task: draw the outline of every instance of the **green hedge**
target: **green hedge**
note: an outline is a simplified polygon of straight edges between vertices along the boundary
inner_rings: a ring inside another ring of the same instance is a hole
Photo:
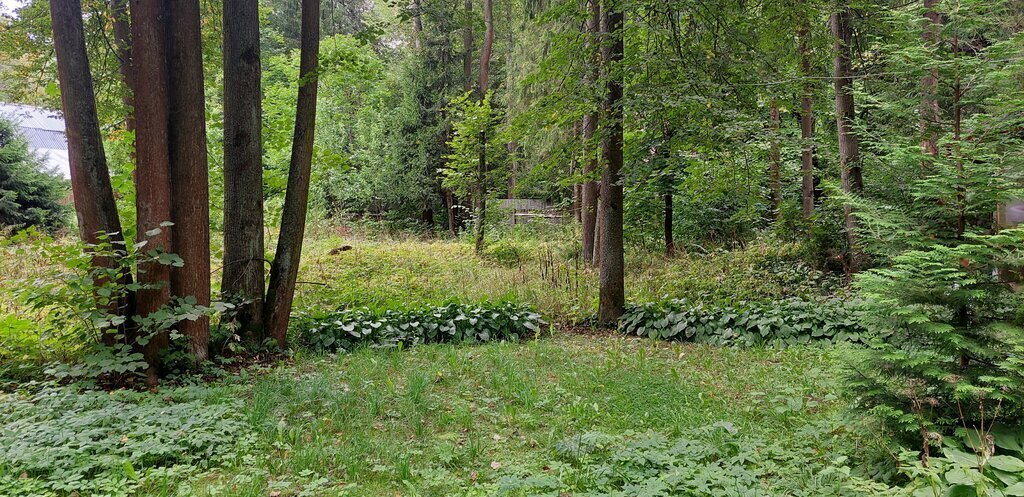
[[[740,302],[734,305],[718,306],[678,299],[629,306],[620,321],[620,330],[624,333],[647,337],[723,345],[749,346],[754,345],[787,346],[815,341],[836,342],[867,342],[871,332],[860,323],[862,312],[856,304],[837,300],[814,301],[793,298],[770,302]]]
[[[423,343],[462,342],[484,342],[498,340],[518,340],[525,337],[538,335],[545,322],[530,306],[508,302],[503,303],[457,304],[408,310],[394,310],[376,311],[365,308],[340,310],[326,315],[301,317],[298,321],[299,342],[312,349],[331,351],[341,350],[350,351],[360,346],[383,347],[406,346]]]

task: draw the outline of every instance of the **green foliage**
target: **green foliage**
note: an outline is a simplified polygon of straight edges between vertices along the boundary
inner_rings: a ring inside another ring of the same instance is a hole
[[[546,464],[552,469],[542,474],[503,477],[499,482],[500,489],[511,495],[551,496],[564,495],[664,496],[669,495],[693,495],[723,497],[773,495],[804,496],[869,496],[895,493],[896,489],[855,474],[848,455],[849,451],[829,430],[827,425],[812,425],[801,428],[804,436],[817,432],[819,439],[805,438],[800,445],[787,445],[741,434],[731,422],[719,422],[672,438],[657,432],[627,432],[620,435],[586,432],[561,441],[554,448],[557,459]]]
[[[545,323],[541,317],[528,306],[510,302],[498,303],[484,303],[477,305],[463,305],[455,304],[404,311],[390,309],[383,312],[375,312],[368,309],[344,310],[318,317],[302,317],[297,325],[297,341],[317,350],[336,350],[351,351],[357,347],[365,345],[384,348],[402,348],[421,343],[466,342],[486,342],[494,340],[514,340],[540,335],[542,327]]]
[[[38,497],[75,496],[132,496],[153,481],[182,479],[193,473],[224,465],[233,459],[254,440],[240,410],[241,402],[229,396],[218,396],[201,387],[167,389],[155,394],[126,391],[84,391],[73,388],[34,385],[35,389],[0,394],[0,484],[0,494]]]
[[[156,288],[155,284],[141,284],[131,279],[132,269],[139,265],[152,264],[179,267],[184,263],[177,255],[154,249],[146,250],[147,240],[131,244],[117,241],[108,234],[101,235],[98,244],[57,242],[51,237],[32,230],[24,230],[1,242],[0,246],[17,258],[45,261],[40,271],[14,282],[10,289],[11,295],[26,310],[39,317],[34,330],[40,342],[49,344],[57,350],[39,350],[40,354],[28,357],[29,361],[52,362],[45,372],[57,378],[122,380],[142,372],[147,366],[139,350],[158,334],[168,333],[172,341],[181,344],[185,338],[174,330],[178,322],[230,309],[233,305],[217,303],[210,307],[198,305],[194,297],[177,298],[148,315],[124,315],[132,294],[143,289]],[[154,236],[172,224],[166,221],[163,228],[157,228],[144,235]],[[11,334],[21,334],[18,324],[15,320]],[[110,263],[97,265],[96,260]],[[0,335],[6,343],[6,332]]]
[[[872,334],[861,322],[863,315],[857,304],[835,300],[813,301],[792,298],[778,301],[760,302],[741,302],[727,306],[699,303],[683,299],[654,302],[628,307],[620,322],[621,332],[645,337],[688,341],[725,346],[752,346],[756,345],[789,346],[814,342],[836,343],[849,342],[866,342]]]
[[[1021,295],[1013,292],[1006,280],[1007,271],[1020,268],[1024,230],[1014,229],[995,235],[968,235],[964,243],[950,246],[936,245],[924,250],[908,251],[894,258],[891,267],[872,270],[859,276],[856,284],[870,305],[870,314],[883,334],[870,353],[852,374],[852,381],[860,393],[863,405],[873,413],[891,422],[895,428],[907,433],[936,430],[940,432],[965,423],[971,427],[985,422],[985,413],[963,407],[987,404],[989,420],[994,414],[1006,421],[1019,419],[1024,400],[1024,355],[1024,329],[1021,325]]]
[[[524,248],[513,241],[501,241],[488,247],[484,255],[488,258],[504,266],[512,268],[520,266],[528,257]]]
[[[995,425],[981,431],[958,429],[958,437],[946,437],[935,443],[941,446],[941,455],[922,460],[917,453],[906,452],[901,455],[901,472],[912,481],[906,487],[916,497],[966,496],[975,497],[1024,496],[1024,441],[1020,428],[1003,425]]]
[[[446,167],[441,170],[443,186],[450,189],[460,196],[473,195],[488,191],[488,184],[493,181],[494,174],[489,172],[500,155],[502,148],[493,135],[495,127],[500,121],[502,115],[496,111],[492,103],[494,95],[492,91],[488,91],[481,99],[474,92],[468,92],[452,101],[450,110],[453,115],[453,134],[447,144],[452,152],[444,157],[447,159]],[[488,171],[479,171],[481,154],[485,157]]]
[[[27,140],[19,133],[14,123],[0,117],[0,227],[13,227],[17,228],[34,227],[51,231],[62,227],[67,223],[68,209],[63,202],[70,192],[66,181],[43,170],[43,163],[29,151]]]

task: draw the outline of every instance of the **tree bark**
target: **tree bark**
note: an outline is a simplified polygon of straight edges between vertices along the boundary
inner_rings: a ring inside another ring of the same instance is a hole
[[[478,86],[481,98],[486,94],[489,88],[489,83],[490,67],[494,37],[493,20],[493,0],[483,0],[483,14],[485,26],[485,30],[480,60],[480,70]]]
[[[465,21],[462,34],[463,40],[463,66],[464,90],[467,92],[471,91],[473,87],[472,75],[473,55],[474,38],[472,20],[472,0],[464,0],[464,9]]]
[[[174,223],[175,251],[185,264],[171,270],[171,292],[176,298],[194,297],[197,305],[209,307],[211,298],[210,263],[210,232],[208,164],[206,143],[204,82],[201,37],[199,0],[170,0],[171,14],[171,29],[169,42],[170,120],[169,130],[172,219]],[[193,358],[198,364],[208,359],[209,316],[202,316],[195,320],[182,320],[177,328],[187,338]]]
[[[667,257],[674,257],[675,251],[673,217],[673,199],[672,184],[663,196],[664,200],[664,237]]]
[[[122,96],[122,102],[128,111],[125,117],[125,127],[128,132],[134,133],[135,129],[134,104],[134,84],[132,78],[131,55],[131,29],[129,19],[127,0],[110,0],[109,4],[113,20],[114,45],[118,63],[119,72],[125,86],[125,91]]]
[[[414,35],[414,47],[417,51],[421,49],[422,45],[422,40],[421,42],[423,28],[421,12],[422,9],[421,4],[421,0],[412,0],[410,8],[412,15]]]
[[[314,135],[317,91],[317,62],[319,43],[319,0],[302,0],[302,27],[300,57],[300,82],[297,104],[296,119],[285,202],[283,207],[280,233],[275,256],[271,269],[266,301],[264,323],[269,334],[282,349],[286,346],[287,330],[299,266],[306,219]]]
[[[938,157],[938,128],[940,111],[937,97],[938,87],[938,69],[934,66],[921,78],[921,89],[922,95],[921,106],[920,129],[922,137],[921,147],[925,157],[922,163],[923,169],[930,169],[934,158]],[[939,42],[942,19],[936,8],[940,0],[924,0],[923,4],[925,11],[923,20],[922,39],[928,49],[935,47]]]
[[[265,255],[263,189],[262,144],[261,73],[259,34],[258,0],[226,0],[224,4],[224,96],[224,252],[222,290],[225,299],[236,296],[248,302],[239,306],[237,315],[242,336],[255,343],[264,339],[262,318],[265,289],[264,259]]]
[[[770,108],[769,123],[770,132],[769,165],[769,179],[771,214],[771,219],[778,221],[780,214],[780,210],[782,199],[781,158],[780,132],[781,122],[778,104],[777,100],[772,99]]]
[[[830,23],[835,40],[834,83],[841,180],[842,190],[847,193],[858,194],[864,189],[859,154],[859,139],[852,129],[855,116],[855,105],[853,92],[852,63],[852,36],[850,23],[852,15],[849,6],[841,1],[838,11],[832,14]],[[862,257],[857,241],[855,220],[850,205],[845,205],[844,210],[844,219],[848,248],[849,271],[855,272],[860,268]]]
[[[593,177],[598,168],[598,156],[591,148],[598,125],[598,113],[596,108],[583,116],[582,126],[583,158],[583,173],[585,180],[582,185],[581,220],[582,234],[581,239],[584,262],[594,263],[594,259],[597,219],[597,203],[599,191],[599,184]],[[600,0],[587,0],[588,16],[586,26],[586,48],[591,66],[585,73],[584,85],[588,90],[598,83],[600,62],[598,49],[600,32]]]
[[[476,190],[474,194],[476,207],[475,245],[474,243],[475,253],[478,255],[482,254],[484,249],[485,241],[486,203],[487,192],[486,183],[486,173],[487,163],[486,159],[487,141],[487,137],[486,130],[480,132],[479,136],[480,144],[478,164],[476,175]]]
[[[115,250],[124,239],[105,157],[97,113],[93,83],[86,49],[80,0],[50,0],[50,7],[54,43],[63,113],[65,122],[73,199],[81,239],[87,244],[99,244],[101,234],[107,237]],[[101,303],[107,312],[127,318],[132,313],[125,302]],[[97,256],[92,259],[93,267],[115,269],[119,262],[108,257]],[[115,337],[113,333],[103,332],[102,343],[113,345]],[[125,272],[120,275],[121,283],[128,284],[132,281],[131,273]]]
[[[167,0],[132,0],[131,10],[133,81],[146,81],[146,90],[135,95],[136,135],[136,202],[138,239],[148,242],[143,251],[161,250],[173,253],[171,230],[160,224],[172,221],[170,183],[169,130],[169,90],[166,45],[166,29],[169,12]],[[170,298],[170,271],[168,266],[148,261],[137,268],[139,283],[145,287],[136,293],[136,313],[145,317],[165,306]],[[162,331],[154,334],[143,348],[143,354],[148,365],[147,382],[153,386],[157,381],[159,369],[159,353],[168,343],[167,333]]]
[[[592,263],[599,268],[600,265],[601,257],[603,249],[603,243],[602,243],[604,231],[604,203],[599,197],[597,200],[595,229],[594,236],[594,247],[592,257]]]
[[[814,128],[813,105],[813,87],[810,78],[812,74],[811,47],[811,34],[806,12],[801,12],[797,28],[797,34],[799,42],[798,52],[800,56],[801,74],[804,79],[801,94],[801,128],[802,150],[801,154],[802,174],[802,210],[804,219],[808,220],[812,217],[814,210],[814,168],[813,153],[814,149],[813,140]],[[806,7],[805,2],[801,2],[801,7]]]
[[[488,171],[487,154],[487,123],[479,134],[480,146],[477,176],[476,206],[477,218],[475,248],[476,254],[481,254],[484,248],[486,219],[487,175]],[[479,96],[481,103],[486,99],[489,88],[489,72],[494,37],[492,0],[483,0],[483,11],[485,30],[480,62],[480,69],[478,87]]]
[[[621,6],[612,0],[613,6],[602,13],[603,32],[607,38],[602,50],[602,61],[607,72],[607,85],[603,111],[607,125],[607,132],[602,139],[602,156],[605,166],[602,177],[601,190],[601,200],[604,205],[603,214],[603,232],[601,241],[599,323],[611,327],[616,325],[624,310],[625,299],[624,286],[623,191],[621,171],[623,164],[623,84],[620,63],[623,59],[624,49],[623,33],[624,13]]]

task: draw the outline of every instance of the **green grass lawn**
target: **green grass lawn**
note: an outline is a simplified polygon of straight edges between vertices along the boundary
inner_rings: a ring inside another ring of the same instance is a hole
[[[613,434],[651,430],[673,437],[724,420],[736,426],[738,434],[778,444],[808,446],[826,453],[840,440],[853,452],[870,441],[843,430],[840,418],[844,403],[834,380],[841,352],[835,349],[744,350],[668,344],[609,336],[560,336],[528,342],[463,346],[425,346],[403,351],[364,350],[350,355],[300,358],[252,381],[227,381],[244,396],[243,414],[255,435],[237,464],[218,469],[190,482],[185,494],[259,496],[278,490],[283,495],[491,495],[502,477],[550,472],[556,444],[591,431]],[[803,427],[828,426],[823,430],[803,431]],[[152,488],[149,494],[163,494],[167,488]]]
[[[560,326],[592,315],[596,301],[596,271],[581,267],[558,241],[517,241],[514,248],[479,259],[464,242],[433,240],[380,240],[315,232],[308,245],[299,280],[318,283],[300,285],[296,310],[328,310],[343,306],[367,306],[379,309],[508,298],[534,304],[557,328],[554,334],[528,342],[418,346],[404,350],[363,349],[351,354],[318,357],[300,349],[288,362],[230,373],[210,383],[188,378],[170,381],[158,393],[77,391],[72,387],[12,384],[0,397],[0,457],[0,495],[51,496],[77,495],[290,496],[606,495],[611,488],[625,496],[645,493],[617,480],[644,481],[694,470],[685,483],[702,489],[703,479],[718,478],[718,491],[691,491],[692,495],[874,495],[878,492],[848,493],[846,473],[871,475],[885,457],[877,431],[851,420],[840,373],[849,349],[839,347],[731,348],[662,342],[610,335],[573,335]],[[754,247],[746,251],[669,259],[653,254],[631,254],[626,284],[632,301],[672,297],[720,299],[767,298],[826,291],[832,282],[789,262],[790,252]],[[27,324],[40,317],[26,314],[11,300],[0,300],[0,309]],[[720,483],[745,479],[755,490],[722,489]],[[353,248],[331,255],[331,249],[344,245]],[[54,359],[40,353],[38,364]],[[509,250],[522,256],[510,263]],[[8,353],[25,353],[20,345]]]

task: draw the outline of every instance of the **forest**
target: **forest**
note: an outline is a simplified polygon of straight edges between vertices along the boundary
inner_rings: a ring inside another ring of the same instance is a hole
[[[0,0],[0,497],[257,496],[849,496],[1024,497],[1024,77],[1024,1],[997,0]]]

